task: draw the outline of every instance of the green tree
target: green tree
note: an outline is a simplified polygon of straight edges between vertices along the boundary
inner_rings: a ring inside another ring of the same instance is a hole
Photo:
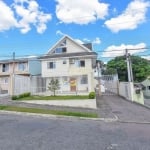
[[[150,74],[150,62],[147,60],[138,56],[131,56],[132,67],[133,73],[133,77],[135,82],[140,82],[147,78]],[[107,64],[107,71],[114,70],[112,71],[116,70],[117,74],[118,72],[119,80],[122,81],[128,81],[127,66],[126,60],[125,56],[121,56],[114,58],[115,59],[109,61]]]
[[[49,84],[48,89],[52,92],[53,92],[54,97],[56,94],[56,90],[60,89],[60,87],[59,80],[57,79],[52,78]]]

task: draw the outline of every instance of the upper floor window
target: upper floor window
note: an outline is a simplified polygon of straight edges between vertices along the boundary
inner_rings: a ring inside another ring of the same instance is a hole
[[[27,64],[28,63],[22,62],[18,64],[18,70],[23,71],[27,70],[26,69]]]
[[[2,64],[2,72],[8,72],[9,70],[9,64]]]
[[[65,47],[59,47],[55,49],[55,53],[66,53],[67,52],[67,48]]]
[[[80,67],[85,67],[85,60],[78,60],[77,62],[77,66]]]
[[[47,66],[49,70],[50,69],[55,69],[56,67],[56,63],[54,62],[48,62]]]
[[[64,41],[57,46],[54,52],[55,53],[66,53],[67,52],[66,41],[65,39]]]

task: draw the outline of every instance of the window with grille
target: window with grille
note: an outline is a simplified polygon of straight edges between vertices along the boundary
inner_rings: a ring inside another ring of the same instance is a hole
[[[78,67],[85,67],[85,60],[77,60],[76,64],[77,64]]]
[[[54,62],[48,62],[47,66],[48,64],[47,68],[48,66],[48,69],[55,69],[56,67],[56,63]]]
[[[2,72],[8,72],[9,70],[9,64],[2,64]]]
[[[88,80],[87,75],[84,75],[81,77],[80,84],[88,84]]]

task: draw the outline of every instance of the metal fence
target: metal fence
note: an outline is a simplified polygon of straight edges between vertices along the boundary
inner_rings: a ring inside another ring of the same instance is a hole
[[[14,84],[15,82],[14,87],[14,95],[18,95],[23,93],[30,92],[32,94],[36,94],[41,92],[45,92],[46,90],[46,78],[43,78],[39,76],[27,76],[15,75]]]
[[[118,83],[119,85],[118,79],[118,75],[102,75],[100,79],[101,81],[101,83],[104,87],[105,88],[105,92],[102,92],[102,95],[117,95],[118,93]]]

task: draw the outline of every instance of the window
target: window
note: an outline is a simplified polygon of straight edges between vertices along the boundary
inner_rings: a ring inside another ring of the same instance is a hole
[[[8,82],[8,78],[6,78],[8,77],[4,78],[4,83],[7,84]]]
[[[8,84],[8,77],[5,77],[1,78],[1,83],[6,84]]]
[[[78,67],[85,67],[85,61],[83,60],[78,60],[76,63]]]
[[[66,47],[63,47],[62,49],[62,53],[66,53],[67,50]]]
[[[28,65],[24,62],[22,62],[18,64],[18,70],[23,71],[27,70],[26,69],[26,65]]]
[[[55,69],[56,67],[56,63],[54,62],[48,62],[48,69]]]
[[[81,77],[80,84],[87,84],[88,82],[88,80],[87,75],[84,75]]]
[[[2,64],[2,72],[8,72],[9,70],[9,64]]]
[[[63,60],[63,64],[67,64],[67,61],[65,60]]]
[[[75,59],[71,58],[70,57],[69,62],[70,64],[74,64],[75,63]]]
[[[67,40],[64,41],[57,46],[54,52],[55,53],[66,53],[67,52],[66,41]]]
[[[67,52],[67,48],[65,47],[59,47],[55,49],[55,53],[66,53]]]
[[[85,67],[85,62],[86,61],[82,60],[80,62],[80,67]]]

